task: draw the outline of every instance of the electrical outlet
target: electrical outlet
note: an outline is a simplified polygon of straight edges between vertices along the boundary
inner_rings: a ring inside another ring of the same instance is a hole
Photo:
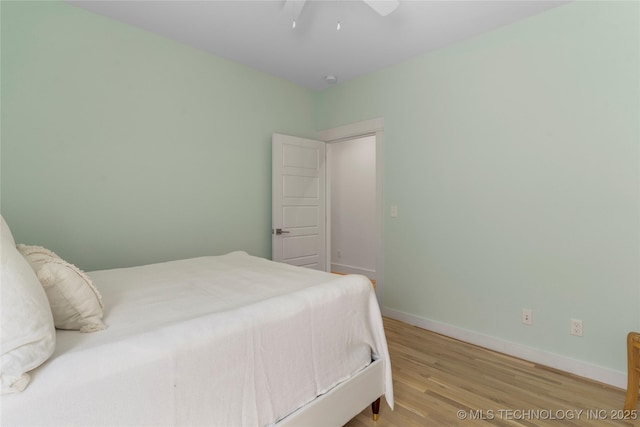
[[[522,323],[528,325],[532,325],[533,323],[533,314],[531,309],[523,308],[522,311]]]
[[[576,319],[571,319],[570,324],[570,334],[575,336],[582,337],[583,335],[583,324],[582,320]]]
[[[341,252],[339,249],[337,252],[337,258],[340,259],[341,259]]]

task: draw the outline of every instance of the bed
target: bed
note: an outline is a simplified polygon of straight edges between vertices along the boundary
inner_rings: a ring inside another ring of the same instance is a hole
[[[385,394],[388,405],[394,407],[389,357],[379,308],[370,282],[361,275],[340,276],[278,263],[238,251],[220,256],[202,257],[129,268],[87,272],[102,296],[106,329],[85,333],[74,330],[56,330],[54,351],[41,365],[29,371],[30,382],[23,391],[2,395],[0,421],[3,426],[43,425],[68,426],[115,425],[124,426],[168,425],[213,426],[319,426],[342,425]]]

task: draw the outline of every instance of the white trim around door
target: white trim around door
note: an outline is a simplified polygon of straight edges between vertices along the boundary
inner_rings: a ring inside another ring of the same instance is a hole
[[[382,118],[374,118],[321,131],[317,133],[316,138],[329,144],[348,139],[354,139],[360,137],[375,135],[376,139],[376,228],[377,232],[376,257],[376,295],[381,307],[382,290],[384,285],[383,280],[383,214],[384,210],[383,195],[383,159],[384,122]],[[326,233],[328,239],[326,244],[327,258],[327,265],[329,265],[331,246],[330,237],[331,233],[329,220],[328,222]],[[330,195],[327,195],[327,203],[330,203]],[[330,213],[330,204],[326,208]]]

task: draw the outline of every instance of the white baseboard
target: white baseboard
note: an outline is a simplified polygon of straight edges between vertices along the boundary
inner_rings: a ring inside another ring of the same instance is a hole
[[[582,361],[524,345],[515,343],[443,323],[434,321],[388,308],[381,308],[384,316],[401,321],[443,335],[518,358],[573,374],[582,377],[610,385],[625,390],[627,385],[627,372],[621,372],[595,365]]]

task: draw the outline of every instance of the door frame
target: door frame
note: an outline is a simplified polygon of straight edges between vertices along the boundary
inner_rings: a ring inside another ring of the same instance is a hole
[[[384,131],[384,118],[374,118],[320,131],[316,134],[316,139],[331,144],[367,136],[375,136],[376,144],[376,244],[375,252],[376,256],[376,296],[380,304],[382,299],[384,255],[383,236],[384,203],[383,196],[383,169],[384,163],[383,153]],[[327,223],[326,230],[327,235],[326,246],[326,252],[327,265],[330,270],[331,260],[331,204],[330,183],[328,182],[326,188]],[[327,173],[327,179],[330,180],[330,174]],[[327,163],[327,172],[329,167]]]

